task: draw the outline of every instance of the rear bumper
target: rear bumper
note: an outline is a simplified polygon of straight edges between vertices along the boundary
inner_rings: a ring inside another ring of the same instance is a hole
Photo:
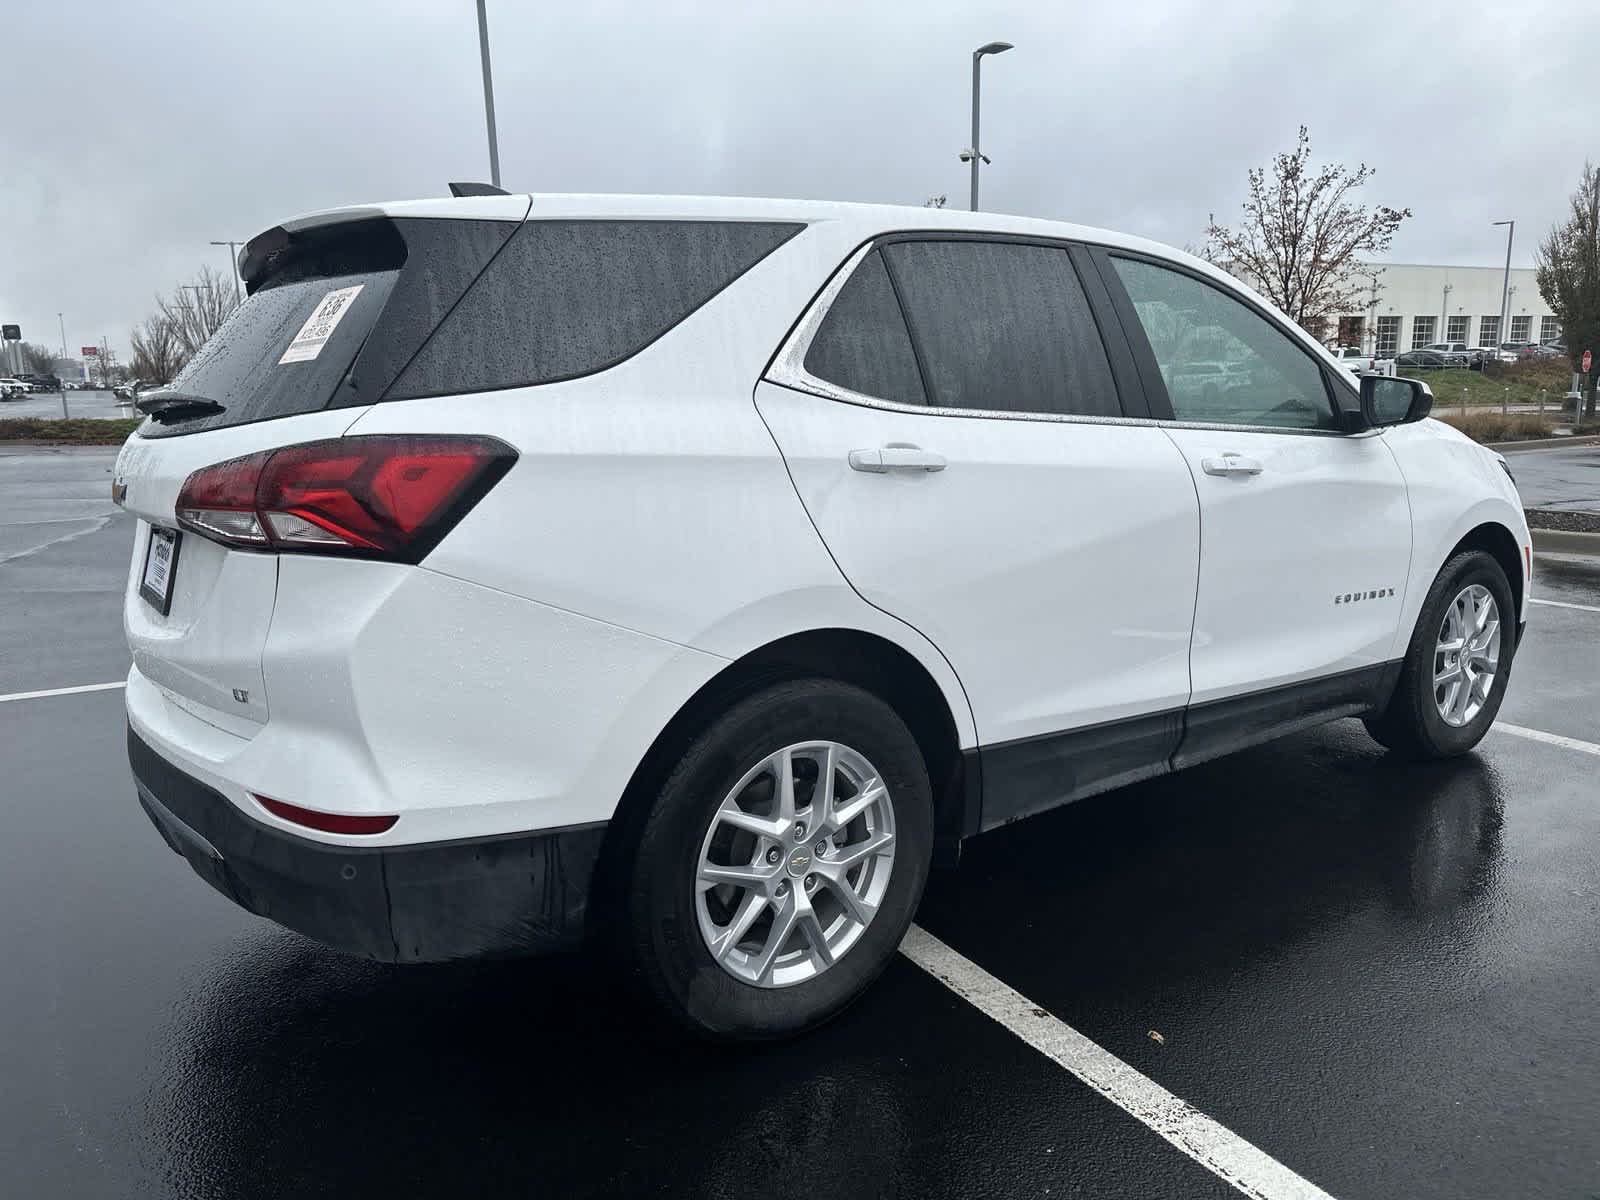
[[[417,962],[552,951],[572,947],[582,941],[593,877],[607,825],[602,823],[499,837],[385,847],[334,845],[297,837],[252,819],[224,797],[159,755],[129,726],[128,752],[140,802],[167,842],[207,882],[244,908],[340,950],[384,961]]]

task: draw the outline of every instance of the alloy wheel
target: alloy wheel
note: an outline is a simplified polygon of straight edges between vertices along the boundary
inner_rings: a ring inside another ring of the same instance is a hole
[[[811,979],[832,967],[860,940],[882,903],[893,867],[896,848],[893,803],[881,775],[862,754],[837,742],[819,741],[795,744],[772,753],[748,771],[720,802],[704,837],[696,869],[695,902],[699,928],[710,955],[725,970],[743,982],[769,988],[786,987]]]
[[[1488,699],[1498,673],[1501,638],[1500,618],[1494,596],[1482,584],[1471,584],[1462,590],[1447,608],[1442,622],[1434,655],[1434,696],[1441,718],[1452,727],[1464,727],[1478,716]]]

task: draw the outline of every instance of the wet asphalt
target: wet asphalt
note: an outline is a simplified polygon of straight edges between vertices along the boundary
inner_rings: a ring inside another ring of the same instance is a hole
[[[0,703],[0,1196],[602,1195],[1217,1196],[1238,1194],[903,959],[841,1020],[796,1043],[754,1050],[709,1049],[659,1032],[595,966],[577,958],[402,969],[343,957],[230,906],[167,850],[136,804],[125,761],[121,694],[116,691]],[[1600,1197],[1600,759],[1495,731],[1473,755],[1440,766],[1398,764],[1348,721],[999,830],[969,844],[959,871],[936,877],[918,920],[957,951],[1337,1197]],[[128,668],[117,616],[132,523],[107,503],[108,452],[0,451],[0,694],[115,680]],[[1537,605],[1502,721],[1600,743],[1600,612]],[[1600,608],[1600,563],[1555,559],[1537,562],[1536,596]]]

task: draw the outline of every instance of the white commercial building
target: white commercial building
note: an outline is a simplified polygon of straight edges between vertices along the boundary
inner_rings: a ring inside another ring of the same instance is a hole
[[[1509,326],[1504,332],[1500,328],[1505,268],[1407,264],[1364,264],[1357,273],[1368,283],[1359,305],[1338,318],[1337,329],[1329,331],[1331,341],[1360,348],[1384,357],[1437,342],[1464,343],[1469,346],[1495,346],[1505,342],[1549,341],[1560,335],[1560,325],[1538,288],[1534,269],[1512,269],[1509,278]]]

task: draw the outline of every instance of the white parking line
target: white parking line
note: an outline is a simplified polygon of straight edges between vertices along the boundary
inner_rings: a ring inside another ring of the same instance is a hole
[[[1507,733],[1530,740],[1561,747],[1593,755],[1600,756],[1600,744],[1593,743],[1534,729],[1497,721],[1491,728],[1492,730]]]
[[[1596,606],[1548,600],[1537,598],[1530,598],[1530,603],[1535,604],[1591,612],[1600,613],[1600,606]]]
[[[126,680],[61,688],[22,692],[0,695],[0,703],[24,700],[104,691],[125,688]]]
[[[1266,1200],[1331,1200],[1329,1194],[1173,1094],[914,924],[901,947],[902,954],[964,999],[1245,1195]]]

